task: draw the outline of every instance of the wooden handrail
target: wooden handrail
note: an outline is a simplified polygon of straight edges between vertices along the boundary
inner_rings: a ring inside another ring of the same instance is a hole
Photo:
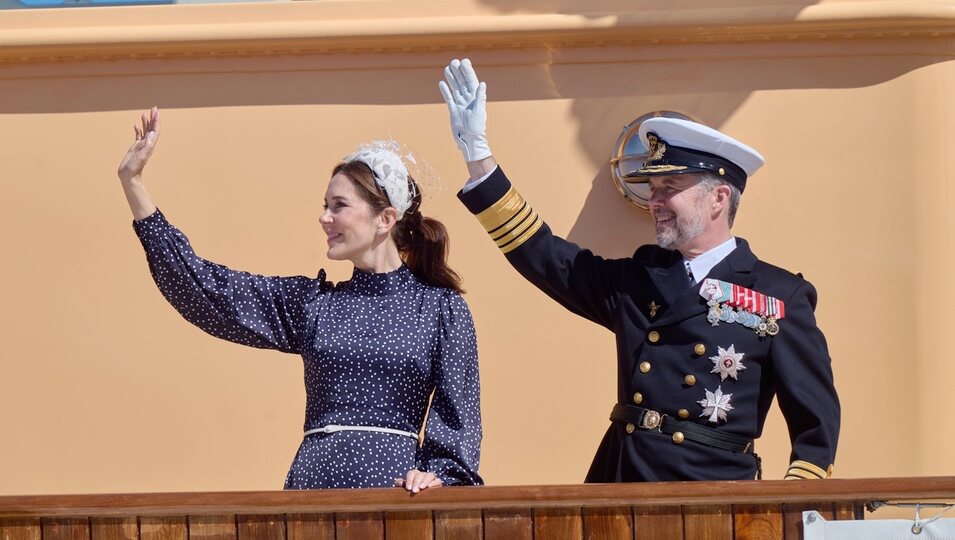
[[[955,499],[955,477],[922,477],[918,478],[833,479],[822,481],[780,481],[683,482],[549,486],[508,486],[445,488],[429,490],[413,496],[399,489],[240,492],[200,492],[178,493],[0,496],[0,518],[86,516],[91,517],[238,514],[310,513],[495,509],[520,507],[551,508],[625,506],[646,507],[674,505],[767,504],[819,502],[863,502],[873,500],[906,500]]]

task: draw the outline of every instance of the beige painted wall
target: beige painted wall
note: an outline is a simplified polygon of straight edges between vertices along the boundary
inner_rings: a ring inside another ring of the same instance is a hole
[[[952,2],[833,2],[767,6],[760,2],[687,2],[663,11],[648,11],[648,3],[599,2],[582,14],[569,2],[406,2],[357,2],[189,6],[0,12],[0,250],[0,494],[259,489],[279,489],[300,437],[304,401],[300,358],[216,341],[190,326],[167,305],[151,282],[115,173],[139,111],[155,104],[163,109],[164,132],[146,178],[158,204],[204,256],[236,268],[271,274],[314,274],[324,266],[333,280],[348,278],[350,268],[326,261],[317,214],[329,169],[360,141],[392,135],[425,156],[446,183],[424,206],[453,231],[452,263],[464,277],[479,336],[485,429],[482,471],[489,484],[580,483],[614,402],[614,349],[610,333],[564,311],[520,279],[453,195],[467,174],[448,134],[446,109],[435,87],[442,67],[450,57],[470,55],[489,85],[490,146],[516,184],[556,231],[607,256],[623,256],[652,238],[649,217],[621,200],[611,183],[607,160],[622,126],[645,112],[665,108],[689,114],[760,149],[769,163],[749,184],[735,230],[764,259],[805,274],[819,289],[818,320],[829,339],[844,420],[836,477],[954,475],[955,433],[949,428],[947,395],[955,370],[947,355],[955,288],[946,270],[953,267],[952,111],[954,26],[943,13]],[[775,412],[758,447],[768,478],[781,478],[789,459],[785,426]]]

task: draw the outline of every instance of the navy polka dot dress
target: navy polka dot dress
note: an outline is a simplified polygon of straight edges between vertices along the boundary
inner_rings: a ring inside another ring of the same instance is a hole
[[[481,426],[476,340],[470,310],[458,293],[421,282],[404,266],[392,272],[378,274],[355,270],[351,279],[333,286],[321,271],[317,279],[302,277],[269,277],[235,271],[200,258],[193,251],[186,237],[158,211],[133,225],[146,251],[152,276],[165,298],[189,321],[213,336],[250,346],[299,354],[303,357],[306,393],[305,431],[330,425],[371,426],[418,433],[431,400],[423,444],[403,435],[349,430],[305,436],[284,482],[287,489],[390,487],[411,468],[433,472],[447,485],[484,483],[477,472],[480,458]]]

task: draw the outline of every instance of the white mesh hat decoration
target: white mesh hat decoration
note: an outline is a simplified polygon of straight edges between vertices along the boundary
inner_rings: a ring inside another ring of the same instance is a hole
[[[391,204],[398,212],[398,220],[402,219],[417,194],[416,190],[413,185],[409,185],[409,175],[407,163],[413,166],[417,163],[411,153],[404,150],[398,142],[393,140],[377,140],[369,143],[360,144],[354,153],[346,157],[343,161],[348,162],[359,161],[367,164],[374,174],[376,182],[386,193]]]

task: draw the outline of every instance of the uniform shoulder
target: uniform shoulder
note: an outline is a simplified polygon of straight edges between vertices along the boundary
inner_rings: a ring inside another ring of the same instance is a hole
[[[757,261],[754,271],[758,277],[759,284],[756,288],[765,293],[786,301],[793,299],[795,295],[802,295],[807,294],[814,301],[816,294],[814,286],[799,273],[795,273],[771,264],[761,261]]]
[[[633,258],[638,259],[642,259],[651,258],[658,255],[661,252],[665,252],[667,251],[654,244],[645,244],[640,246],[636,249],[634,253]]]
[[[802,273],[795,273],[780,267],[761,260],[757,260],[756,265],[756,271],[771,278],[786,281],[791,281],[796,284],[801,283],[806,281]]]
[[[646,244],[637,248],[632,256],[633,260],[644,263],[655,263],[665,264],[669,261],[671,261],[674,256],[678,256],[677,252],[665,249],[655,244]]]

